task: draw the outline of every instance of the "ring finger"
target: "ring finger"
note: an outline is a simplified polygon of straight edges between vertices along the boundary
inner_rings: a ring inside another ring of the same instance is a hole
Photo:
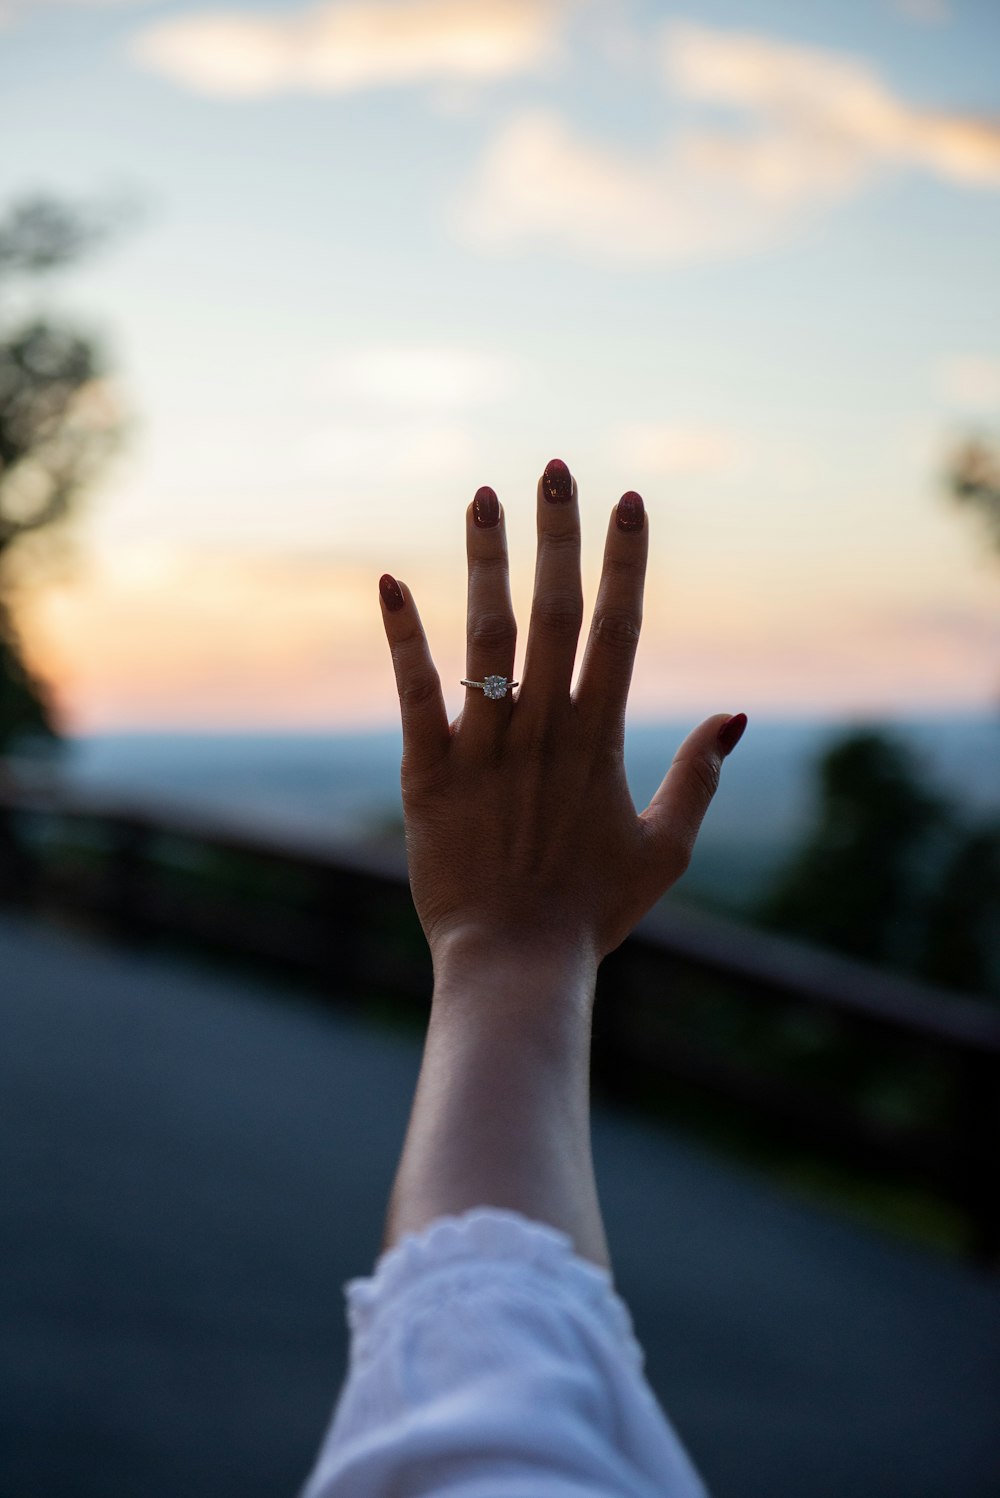
[[[517,633],[509,586],[509,569],[504,516],[495,492],[491,488],[482,487],[467,510],[466,525],[468,568],[467,632],[467,678],[482,683],[490,676],[512,680]],[[505,695],[506,711],[499,700],[490,700],[481,688],[468,687],[464,720],[473,725],[495,727],[508,719],[511,698],[509,689]]]

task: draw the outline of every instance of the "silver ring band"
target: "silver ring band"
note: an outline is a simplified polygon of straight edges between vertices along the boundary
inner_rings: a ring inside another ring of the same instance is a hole
[[[507,678],[501,675],[489,675],[481,682],[462,679],[461,684],[470,687],[475,687],[481,689],[485,697],[494,700],[502,699],[508,691],[520,684],[516,682],[509,682]]]

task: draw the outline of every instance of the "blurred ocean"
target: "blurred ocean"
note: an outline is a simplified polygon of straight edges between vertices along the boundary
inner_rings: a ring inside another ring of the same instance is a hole
[[[392,730],[343,734],[108,734],[78,739],[70,744],[62,771],[74,783],[154,797],[158,803],[209,809],[348,839],[372,839],[392,832],[402,820],[399,784],[400,734]],[[810,818],[814,760],[831,741],[861,721],[759,719],[752,721],[738,749],[726,766],[722,787],[708,817],[683,889],[688,895],[735,908],[754,895],[791,850]],[[1000,813],[1000,715],[970,714],[899,720],[877,724],[917,751],[930,777],[975,821]],[[632,726],[626,738],[626,769],[636,806],[646,805],[691,723],[668,722]]]

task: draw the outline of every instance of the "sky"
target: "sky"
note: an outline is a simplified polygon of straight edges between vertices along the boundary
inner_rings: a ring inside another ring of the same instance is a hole
[[[579,480],[587,614],[596,592],[608,513],[623,490],[639,489],[650,517],[650,567],[631,707],[634,720],[723,712],[889,716],[990,707],[1000,678],[1000,567],[972,522],[949,503],[941,475],[956,440],[1000,424],[1000,12],[993,0],[696,0],[677,6],[630,0],[0,0],[0,210],[39,190],[124,211],[114,238],[86,261],[35,286],[22,300],[99,336],[111,370],[104,393],[126,417],[126,442],[75,518],[70,551],[22,605],[33,660],[55,685],[66,723],[78,732],[124,728],[351,728],[396,722],[396,694],[376,596],[383,570],[404,579],[418,603],[453,714],[464,699],[465,508],[479,484],[492,484],[506,509],[521,665],[531,598],[536,478],[549,457],[564,457]]]

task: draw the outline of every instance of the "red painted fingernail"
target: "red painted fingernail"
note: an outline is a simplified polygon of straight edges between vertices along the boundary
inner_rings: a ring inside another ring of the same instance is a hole
[[[403,607],[405,601],[398,583],[390,574],[383,574],[379,581],[379,588],[382,599],[387,609],[392,612],[397,611]]]
[[[549,461],[544,470],[542,482],[544,495],[547,501],[558,504],[567,503],[572,500],[573,487],[572,476],[565,462],[559,459],[554,459]]]
[[[480,528],[492,528],[499,524],[500,510],[498,498],[494,490],[488,486],[483,486],[476,492],[473,502],[473,516],[475,525]]]
[[[629,491],[622,495],[618,503],[616,517],[618,529],[629,532],[638,532],[643,529],[644,521],[644,505],[641,497],[636,491]]]
[[[728,720],[720,729],[717,736],[717,746],[724,757],[729,755],[739,742],[746,728],[748,720],[746,713],[739,713]]]

